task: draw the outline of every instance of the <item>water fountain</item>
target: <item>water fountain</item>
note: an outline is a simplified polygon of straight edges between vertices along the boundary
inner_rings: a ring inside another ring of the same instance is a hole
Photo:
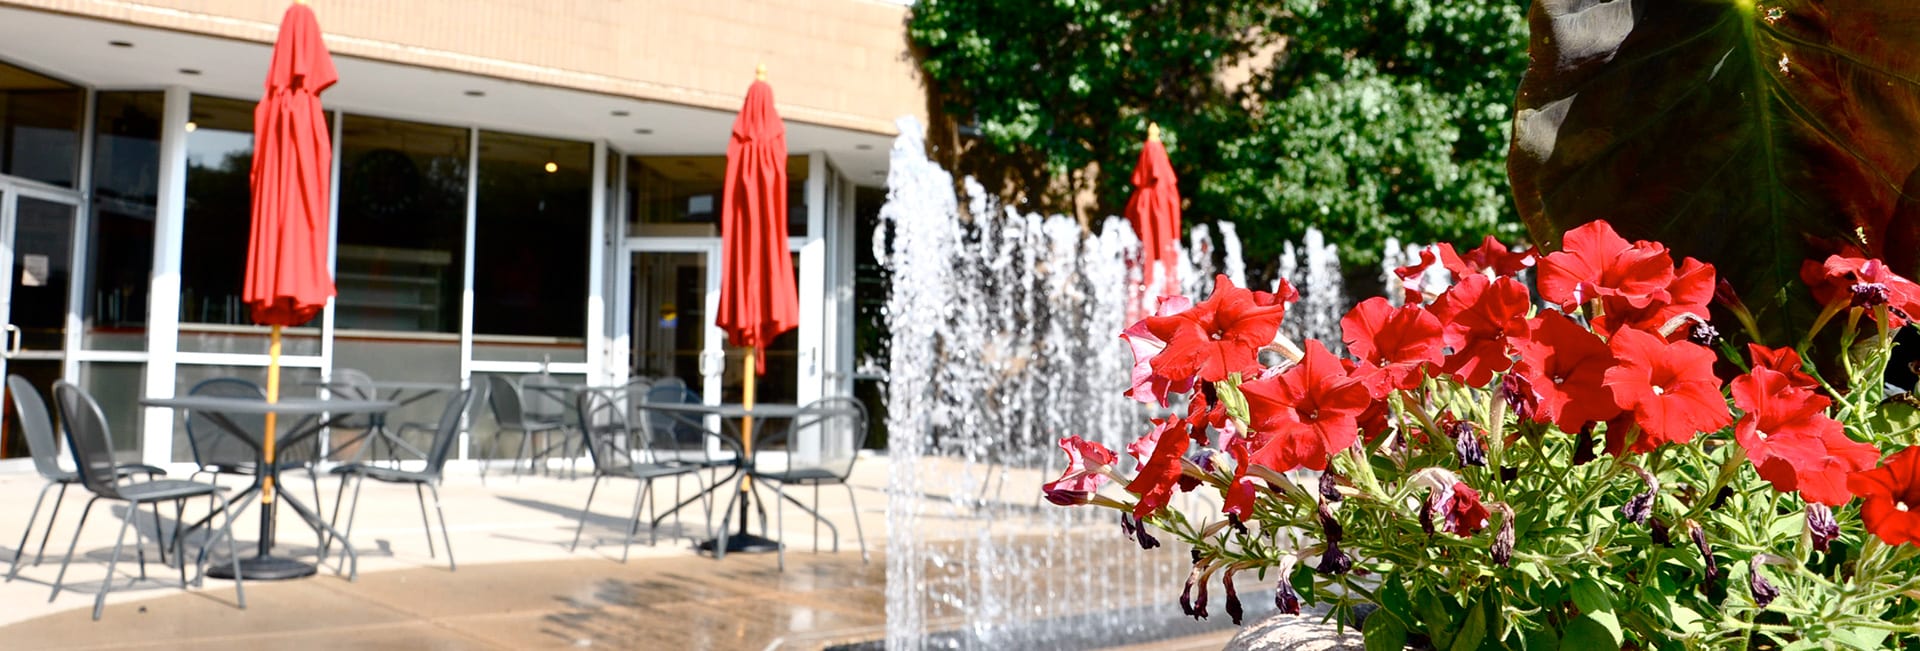
[[[925,157],[921,126],[904,118],[891,157],[888,200],[881,212],[874,253],[893,273],[886,315],[892,335],[888,367],[889,489],[887,648],[1081,648],[1136,643],[1228,624],[1223,616],[1202,624],[1182,620],[1174,603],[1190,565],[1185,550],[1168,546],[1143,551],[1124,537],[1110,510],[1056,507],[1041,500],[1038,485],[1058,473],[1058,439],[1073,433],[1120,450],[1145,430],[1149,411],[1123,395],[1132,360],[1117,335],[1124,327],[1131,290],[1141,279],[1130,262],[1140,245],[1125,221],[1110,217],[1094,235],[1070,217],[1024,214],[998,205],[977,181],[965,179],[963,197],[956,197],[952,176]],[[1182,278],[1185,291],[1200,297],[1210,291],[1215,269],[1244,284],[1239,238],[1230,223],[1215,229],[1194,225]],[[1302,282],[1319,283],[1314,305],[1340,302],[1331,247],[1310,239],[1301,260]],[[1337,326],[1337,312],[1308,319],[1314,332]],[[1205,503],[1182,504],[1188,512],[1207,512]],[[1178,499],[1203,500],[1197,492]]]

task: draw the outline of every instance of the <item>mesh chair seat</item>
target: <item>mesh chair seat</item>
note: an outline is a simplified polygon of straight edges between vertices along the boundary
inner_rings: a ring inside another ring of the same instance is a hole
[[[409,471],[360,463],[349,463],[337,467],[332,470],[332,474],[344,475],[349,474],[359,475],[378,481],[393,483],[416,483],[437,481],[439,477],[437,473],[430,473],[422,471]]]
[[[788,471],[772,472],[753,472],[752,477],[773,481],[787,483],[801,483],[818,482],[837,483],[845,481],[840,475],[832,470],[824,468],[797,468]]]
[[[213,484],[193,481],[174,479],[122,484],[118,489],[119,496],[125,499],[144,502],[159,500],[169,500],[206,495],[221,491],[219,487]]]
[[[702,469],[694,466],[667,464],[645,464],[638,463],[627,466],[617,466],[605,468],[603,474],[620,477],[638,479],[653,479],[697,472]]]
[[[135,475],[158,476],[167,475],[165,470],[155,466],[143,464],[129,464],[116,467],[117,476],[122,478]],[[60,470],[52,474],[43,476],[46,480],[64,483],[77,483],[81,479],[78,473],[73,471]]]

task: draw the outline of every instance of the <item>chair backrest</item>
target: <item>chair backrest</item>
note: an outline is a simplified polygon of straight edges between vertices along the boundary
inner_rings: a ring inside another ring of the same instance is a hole
[[[563,419],[568,408],[565,392],[551,388],[529,388],[535,385],[547,385],[558,386],[557,381],[549,374],[531,374],[520,377],[517,384],[522,402],[524,415],[531,420],[546,422],[556,422]]]
[[[643,429],[649,445],[662,449],[682,449],[692,446],[703,446],[705,430],[669,414],[658,411],[648,411],[644,416]],[[652,384],[645,394],[644,402],[659,404],[700,404],[702,399],[674,377]]]
[[[851,397],[830,397],[817,400],[803,407],[802,412],[791,421],[786,436],[790,469],[808,468],[824,470],[843,481],[850,475],[868,431],[867,415],[864,404]],[[802,461],[795,458],[793,449],[804,434],[817,442],[817,455],[815,459]]]
[[[83,485],[96,494],[108,498],[121,499],[116,486],[118,471],[107,422],[98,404],[83,389],[63,380],[54,385],[55,399],[66,431],[70,449]]]
[[[328,387],[333,394],[342,399],[371,401],[379,399],[378,391],[373,385],[373,379],[365,372],[351,368],[336,368],[332,373]],[[359,429],[372,427],[372,414],[356,414],[342,417],[335,421],[334,426],[347,429]]]
[[[17,413],[37,472],[47,479],[68,475],[58,466],[59,446],[52,420],[42,396],[29,380],[19,375],[9,375],[6,380],[8,390]]]
[[[489,405],[497,423],[503,427],[518,428],[524,425],[525,416],[518,387],[513,380],[501,375],[490,375],[486,378],[489,389]]]
[[[434,436],[426,455],[426,473],[438,478],[459,436],[463,418],[473,406],[476,390],[471,388],[461,390],[451,395],[436,428]]]
[[[220,425],[208,413],[189,410],[186,414],[186,427],[190,450],[197,465],[202,466],[250,464],[257,461],[258,453],[252,445],[235,437],[233,433]],[[245,379],[226,377],[205,380],[192,387],[188,393],[193,396],[230,397],[265,401],[265,394],[259,385]],[[264,440],[265,426],[265,415],[227,414],[226,418],[257,441]]]
[[[585,390],[578,393],[576,407],[579,422],[586,439],[589,457],[597,472],[604,472],[620,467],[632,465],[635,451],[630,447],[633,439],[627,416],[628,411],[617,397],[616,390]]]

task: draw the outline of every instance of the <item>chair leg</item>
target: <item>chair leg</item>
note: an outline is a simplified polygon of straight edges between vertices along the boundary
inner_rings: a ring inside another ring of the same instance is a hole
[[[167,551],[164,541],[164,524],[161,518],[158,506],[158,501],[149,503],[155,525],[154,538],[160,549],[160,560],[163,565],[167,564]],[[145,578],[144,561],[142,567],[142,578]]]
[[[176,513],[174,534],[169,542],[163,543],[173,547],[173,553],[179,568],[182,589],[188,588],[185,558],[183,554],[181,522],[184,523],[184,510],[187,499],[183,498],[175,500]]]
[[[43,487],[39,494],[25,527],[20,542],[16,547],[16,552],[6,579],[10,583],[17,575],[20,561],[24,553],[25,546],[29,540],[32,529],[38,513],[47,495],[48,491],[54,487],[57,482],[48,482]],[[52,526],[49,522],[48,533],[50,534]]]
[[[863,563],[869,563],[870,561],[864,541],[864,535],[860,520],[859,510],[855,498],[854,490],[850,484],[842,483],[849,495],[849,500],[855,522],[857,538],[859,542]]]
[[[349,541],[351,540],[351,533],[354,526],[357,514],[357,505],[360,498],[360,494],[361,490],[364,485],[365,476],[358,476],[355,482],[355,487],[351,505],[349,509],[348,517],[349,517],[346,530],[342,533],[342,537]]]
[[[819,553],[819,519],[815,518],[813,522],[813,553]],[[820,507],[820,497],[819,493],[820,485],[818,482],[812,482],[814,510],[818,511]],[[834,552],[837,552],[837,537],[836,535]]]
[[[240,567],[240,558],[237,551],[237,547],[231,527],[239,515],[239,511],[231,508],[231,504],[224,496],[214,493],[209,496],[220,501],[220,508],[228,514],[225,522],[221,530],[227,540],[234,577],[236,592],[237,604],[240,609],[246,609],[246,602],[244,592],[243,577]],[[200,558],[205,559],[208,555],[205,548],[213,543],[210,536],[203,545]],[[204,567],[202,567],[198,581],[204,581]]]
[[[106,596],[111,589],[114,577],[114,573],[127,529],[138,515],[139,502],[132,502],[123,518],[123,524],[116,538],[116,543],[111,554],[106,576],[99,591],[96,596],[92,616],[93,620],[98,621],[102,614]],[[136,545],[138,545],[138,538],[139,534],[136,528]]]
[[[57,574],[48,603],[54,602],[62,588],[65,572],[70,564],[78,542],[91,508],[99,498],[96,496],[89,499],[83,510],[80,521],[76,528],[74,536],[66,555],[62,562],[61,570]]]
[[[342,473],[340,483],[336,491],[335,511],[329,520],[328,531],[338,531],[338,517],[342,509],[347,504],[344,498],[346,486],[353,481],[353,475]],[[329,555],[332,538],[330,534],[322,535],[323,542],[319,554],[319,560],[323,561]]]
[[[657,510],[657,500],[658,494],[652,493],[650,489],[653,482],[651,479],[647,481],[648,487],[647,495],[648,513],[647,520],[650,532],[649,546],[657,546],[657,528],[656,524],[658,515]]]
[[[431,534],[431,522],[426,511],[425,498],[422,489],[423,483],[415,483],[416,493],[423,521],[423,528],[429,544],[430,558],[437,558]]]
[[[631,545],[638,528],[642,504],[651,482],[647,480],[640,480],[637,487],[631,520],[626,528],[621,563],[627,563]]]
[[[62,483],[51,512],[47,527],[40,544],[37,549],[34,567],[40,565],[44,558],[44,552],[56,523],[68,484]]]
[[[784,492],[781,487],[775,486],[776,495],[775,510],[777,522],[776,529],[780,534],[782,538],[786,538],[786,533],[784,527]],[[785,568],[784,557],[784,544],[776,544],[778,568],[783,573]],[[817,537],[817,524],[816,526],[816,539]],[[817,552],[817,540],[815,546]]]
[[[583,508],[573,541],[569,548],[570,553],[575,551],[586,523],[591,514],[591,506],[597,492],[597,487],[601,477],[596,473],[592,481],[588,498],[586,504]]]
[[[450,571],[457,571],[452,544],[446,523],[444,513],[436,487],[431,484],[427,484],[428,489],[432,494],[435,502],[434,507],[440,521],[444,546],[448,549]]]

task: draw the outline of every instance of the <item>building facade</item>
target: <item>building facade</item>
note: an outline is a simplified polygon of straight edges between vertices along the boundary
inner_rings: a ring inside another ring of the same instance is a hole
[[[902,5],[871,0],[406,0],[312,0],[343,80],[323,97],[334,127],[333,267],[339,294],[314,322],[288,330],[282,386],[311,392],[336,369],[355,368],[381,380],[469,382],[489,374],[540,374],[606,384],[638,375],[680,379],[705,402],[738,401],[742,364],[712,323],[719,283],[718,189],[731,122],[757,66],[765,64],[789,133],[790,233],[802,304],[801,326],[773,345],[759,399],[796,402],[853,393],[855,214],[883,182],[894,117],[921,112],[920,90],[905,53]],[[280,0],[0,0],[0,259],[6,369],[43,387],[63,377],[91,391],[106,409],[119,451],[153,464],[192,459],[178,414],[138,406],[139,398],[181,395],[210,377],[265,378],[266,328],[252,325],[239,298],[247,238],[252,120],[284,2]],[[0,471],[26,469],[11,403],[0,439]],[[492,433],[476,427],[457,453],[465,459],[487,455]],[[431,420],[439,407],[430,399],[389,416],[392,422]]]

